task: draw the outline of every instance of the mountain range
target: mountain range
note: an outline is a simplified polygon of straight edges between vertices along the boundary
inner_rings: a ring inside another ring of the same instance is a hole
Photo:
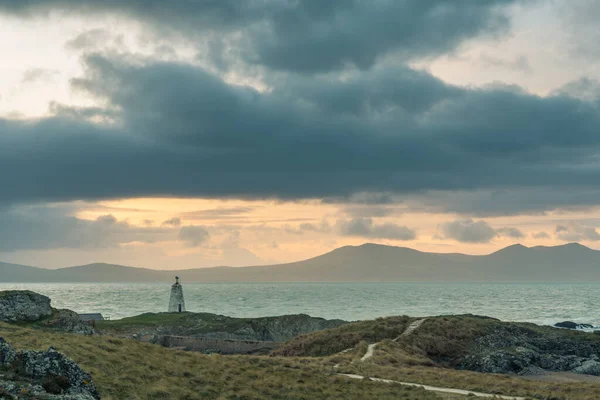
[[[519,244],[510,246],[488,255],[471,255],[452,253],[427,253],[404,247],[387,246],[367,243],[360,246],[346,246],[307,260],[279,265],[240,267],[220,267],[179,270],[156,270],[99,263],[53,270],[14,264],[0,263],[0,282],[171,282],[177,274],[185,282],[389,282],[523,282],[573,282],[600,281],[600,252],[576,243],[550,247],[543,246],[527,247]]]

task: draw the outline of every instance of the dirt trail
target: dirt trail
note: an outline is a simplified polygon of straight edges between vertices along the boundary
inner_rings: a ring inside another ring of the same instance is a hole
[[[409,335],[421,326],[426,320],[425,318],[423,319],[417,320],[410,324],[404,332],[393,341],[398,341],[400,338],[405,337]]]
[[[409,335],[421,326],[426,319],[422,319],[415,321],[409,325],[401,335],[397,337],[394,341],[398,341],[400,338],[405,337]],[[376,343],[368,345],[367,351],[360,360],[362,363],[373,356],[375,348],[379,343]]]
[[[374,350],[378,343],[374,343],[369,345],[368,346],[367,352],[364,354],[360,361],[363,362],[368,359],[372,357],[374,353]]]
[[[508,400],[525,400],[525,397],[505,396],[494,394],[490,394],[459,389],[435,387],[426,385],[411,383],[390,380],[371,377],[369,378],[365,378],[364,376],[352,374],[337,374],[340,376],[355,379],[370,379],[371,381],[392,384],[398,384],[406,386],[419,387],[424,388],[425,390],[443,393],[465,395],[465,396],[472,395],[477,397],[492,398]],[[427,319],[420,319],[411,323],[400,336],[393,340],[397,341],[402,338],[408,336],[421,326]],[[378,343],[369,344],[366,352],[359,361],[363,362],[374,356],[374,351]],[[333,367],[338,368],[339,364]]]
[[[357,379],[370,379],[371,381],[384,383],[391,384],[399,384],[405,386],[419,387],[429,391],[444,393],[457,394],[466,396],[471,395],[478,397],[502,399],[507,400],[527,400],[523,397],[507,396],[477,392],[465,390],[449,388],[435,387],[426,385],[396,381],[384,379],[376,378],[366,378],[360,375],[348,374],[338,374],[339,376],[343,376],[348,378]]]

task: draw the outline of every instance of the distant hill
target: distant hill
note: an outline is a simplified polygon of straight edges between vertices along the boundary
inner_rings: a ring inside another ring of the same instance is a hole
[[[520,245],[510,246],[489,255],[481,256],[421,252],[408,248],[368,244],[342,247],[320,256],[302,261],[279,265],[243,267],[239,268],[221,267],[169,271],[138,268],[105,264],[95,264],[51,270],[19,265],[0,263],[0,282],[170,282],[176,274],[186,282],[385,282],[393,281],[422,282],[456,281],[506,282],[530,281],[545,282],[600,281],[600,252],[575,243],[552,247],[539,246],[530,248]]]

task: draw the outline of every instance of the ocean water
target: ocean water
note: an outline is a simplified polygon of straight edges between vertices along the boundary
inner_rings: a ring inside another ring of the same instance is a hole
[[[557,283],[359,283],[255,283],[233,284],[183,284],[187,311],[216,313],[236,317],[254,317],[301,313],[331,319],[360,320],[393,315],[426,316],[470,313],[498,318],[502,320],[530,322],[546,325],[565,320],[600,325],[600,283],[561,284]],[[27,289],[49,296],[54,307],[71,309],[78,312],[99,312],[113,319],[136,315],[146,312],[162,312],[167,310],[170,288],[169,284],[13,284],[0,283],[0,290]]]

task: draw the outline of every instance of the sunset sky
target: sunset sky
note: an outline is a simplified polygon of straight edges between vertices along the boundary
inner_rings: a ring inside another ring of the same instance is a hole
[[[0,0],[0,261],[54,268],[99,262],[165,269],[266,264],[301,260],[344,246],[369,242],[410,247],[425,251],[485,254],[517,242],[529,246],[578,242],[600,250],[600,2],[593,0],[222,0],[190,1]]]

